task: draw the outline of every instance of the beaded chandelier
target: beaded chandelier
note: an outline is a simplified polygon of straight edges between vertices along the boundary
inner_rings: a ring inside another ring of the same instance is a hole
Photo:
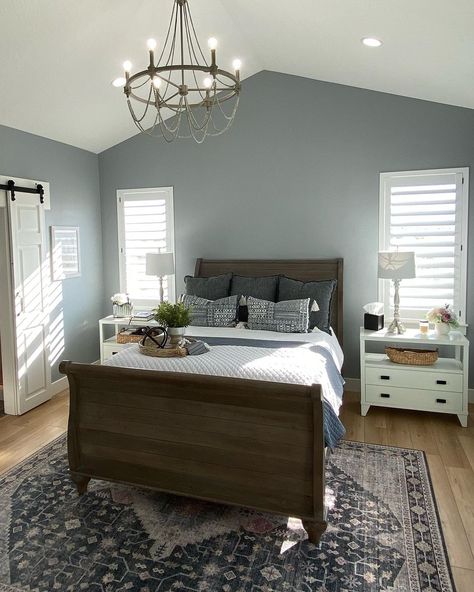
[[[131,116],[140,132],[153,136],[162,136],[168,143],[178,138],[192,138],[198,143],[202,143],[207,136],[215,136],[223,133],[231,126],[237,110],[241,88],[240,77],[241,63],[239,59],[234,60],[232,73],[218,67],[216,59],[217,39],[209,38],[210,64],[206,59],[199,43],[190,11],[188,0],[173,0],[173,8],[167,35],[158,59],[155,63],[155,51],[158,43],[153,39],[148,40],[149,63],[147,68],[132,74],[132,65],[129,60],[123,64],[125,76],[114,80],[114,86],[123,88]]]

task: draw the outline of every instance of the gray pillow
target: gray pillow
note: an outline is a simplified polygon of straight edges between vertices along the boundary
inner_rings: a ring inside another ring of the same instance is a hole
[[[230,289],[230,295],[235,295],[248,297],[249,296],[260,299],[275,302],[277,295],[278,276],[251,277],[234,275],[232,277]]]
[[[224,298],[230,295],[230,284],[232,276],[232,273],[231,273],[210,277],[201,277],[185,276],[186,294],[196,296],[210,300],[215,300]]]
[[[296,300],[283,301],[276,303],[249,297],[247,300],[248,312],[248,322],[247,324],[249,329],[274,331],[286,333],[302,333],[308,331],[309,315],[309,298]]]
[[[309,331],[316,327],[323,331],[330,333],[331,314],[331,302],[333,294],[337,284],[337,280],[328,280],[307,282],[303,282],[284,276],[280,277],[278,299],[283,301],[304,298],[310,298],[310,310],[313,306],[315,300],[320,310],[310,312]]]
[[[238,296],[232,296],[213,301],[195,296],[186,294],[181,297],[181,302],[187,307],[191,308],[191,320],[190,325],[195,326],[222,327],[233,327],[236,323],[238,300]]]

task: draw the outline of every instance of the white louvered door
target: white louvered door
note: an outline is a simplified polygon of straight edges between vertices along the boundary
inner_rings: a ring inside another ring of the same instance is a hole
[[[385,173],[381,175],[380,250],[415,251],[417,278],[402,281],[400,293],[403,318],[423,318],[429,308],[446,304],[450,304],[464,323],[465,311],[466,242],[467,228],[467,172],[462,169],[447,169],[436,171],[419,171],[400,173]],[[382,298],[386,305],[393,303],[393,282],[381,282]]]
[[[124,190],[117,191],[118,207],[119,249],[120,267],[120,290],[129,294],[132,301],[136,306],[156,306],[159,299],[159,287],[158,278],[146,275],[146,253],[174,252],[174,234],[173,191],[171,187],[160,188]],[[175,301],[175,286],[173,278],[165,278],[164,284],[165,300]]]

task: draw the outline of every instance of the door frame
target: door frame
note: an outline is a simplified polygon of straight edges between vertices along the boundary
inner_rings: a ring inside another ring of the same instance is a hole
[[[19,405],[18,392],[16,388],[10,388],[11,385],[17,384],[17,371],[18,373],[16,334],[14,318],[15,313],[13,295],[13,267],[12,249],[9,226],[10,222],[8,202],[10,198],[7,191],[0,190],[0,208],[1,212],[0,221],[0,245],[6,248],[0,250],[0,300],[2,304],[0,308],[0,334],[2,365],[4,410],[7,414],[19,415]],[[41,180],[36,180],[0,175],[0,184],[7,184],[8,180],[13,180],[19,186],[35,188],[37,183],[42,183],[44,190],[44,202],[43,206],[45,210],[50,210],[50,188],[49,183]],[[47,242],[47,232],[44,238]]]

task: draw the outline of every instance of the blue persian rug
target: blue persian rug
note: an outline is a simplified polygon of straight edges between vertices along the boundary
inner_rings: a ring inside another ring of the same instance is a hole
[[[68,474],[64,436],[0,477],[0,591],[5,592],[64,592],[165,592],[188,591],[256,592],[437,591],[448,592],[454,590],[424,455],[419,451],[343,441],[332,456],[328,468],[329,525],[319,548],[309,543],[300,521],[243,509],[197,501],[99,481],[92,481],[87,494],[79,499]]]

